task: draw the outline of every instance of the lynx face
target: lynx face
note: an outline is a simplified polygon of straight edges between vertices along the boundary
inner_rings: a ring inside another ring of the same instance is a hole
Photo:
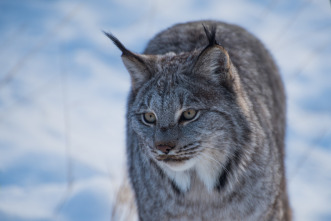
[[[131,124],[133,129],[138,135],[144,147],[147,154],[161,165],[169,168],[175,171],[181,171],[189,169],[204,160],[208,161],[214,158],[213,153],[225,155],[229,148],[229,136],[227,128],[231,127],[229,110],[226,110],[226,106],[230,106],[231,102],[227,101],[232,97],[224,88],[223,93],[224,100],[217,99],[220,92],[216,90],[211,94],[206,94],[205,88],[209,82],[202,82],[204,79],[192,78],[182,73],[168,73],[162,74],[162,70],[157,76],[146,83],[138,94],[132,106],[130,113]],[[224,108],[210,108],[211,104],[216,107],[221,105]]]
[[[238,157],[238,140],[246,141],[238,138],[245,137],[249,130],[238,103],[238,97],[235,92],[239,88],[236,72],[225,49],[216,43],[215,39],[209,36],[210,44],[202,50],[197,50],[190,53],[168,53],[164,55],[139,55],[128,51],[113,35],[108,35],[123,52],[122,58],[125,65],[131,75],[132,85],[131,99],[129,102],[128,123],[138,137],[141,151],[160,166],[169,177],[174,180],[178,187],[185,192],[190,186],[188,171],[194,170],[210,191],[219,184],[219,173],[230,168],[229,163],[232,159]],[[239,121],[242,125],[238,126]]]

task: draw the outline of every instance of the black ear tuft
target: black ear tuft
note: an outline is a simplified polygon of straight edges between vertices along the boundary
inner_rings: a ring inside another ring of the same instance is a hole
[[[143,84],[151,78],[151,72],[149,68],[152,66],[153,62],[153,57],[151,57],[147,55],[143,55],[134,53],[127,49],[116,37],[110,33],[104,32],[104,33],[122,52],[122,60],[126,68],[129,72],[131,77],[131,81],[132,91],[136,92]]]
[[[104,31],[103,32],[117,47],[122,51],[123,55],[130,55],[133,53],[131,52],[127,49],[125,47],[115,36],[110,33],[108,33]]]
[[[218,44],[216,40],[216,29],[217,29],[216,25],[211,25],[209,28],[209,29],[203,24],[202,24],[206,35],[208,39],[209,43],[208,47],[209,46],[214,46],[212,45]]]

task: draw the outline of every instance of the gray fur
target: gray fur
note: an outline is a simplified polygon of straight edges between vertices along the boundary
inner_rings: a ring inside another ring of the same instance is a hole
[[[160,33],[150,41],[143,54],[136,54],[129,51],[114,37],[110,37],[123,52],[122,59],[131,76],[132,88],[128,101],[127,122],[127,152],[129,176],[134,192],[140,220],[290,220],[291,216],[286,189],[284,166],[285,97],[283,85],[277,68],[271,56],[258,39],[238,26],[214,21],[200,21],[176,25]],[[193,109],[197,111],[196,117],[189,121],[183,120],[183,111]],[[156,121],[152,124],[145,122],[143,114],[147,112],[155,113]],[[166,154],[158,150],[158,145],[169,146],[170,152]],[[212,39],[214,26],[216,30],[216,38]],[[206,26],[206,34],[202,25]]]

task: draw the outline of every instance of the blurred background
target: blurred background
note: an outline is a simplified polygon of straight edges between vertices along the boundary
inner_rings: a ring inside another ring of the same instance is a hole
[[[176,23],[204,19],[217,19],[242,26],[262,40],[273,55],[280,69],[287,90],[288,113],[286,145],[286,164],[289,194],[295,220],[331,220],[331,49],[331,13],[330,2],[326,0],[305,0],[289,1],[285,0],[247,1],[242,0],[222,1],[184,0],[180,1],[158,0],[110,0],[80,1],[0,0],[0,7],[0,221],[81,220],[109,221],[114,193],[123,178],[125,159],[125,109],[130,80],[120,58],[121,52],[103,35],[102,30],[111,31],[132,51],[142,52],[148,41],[158,32]]]

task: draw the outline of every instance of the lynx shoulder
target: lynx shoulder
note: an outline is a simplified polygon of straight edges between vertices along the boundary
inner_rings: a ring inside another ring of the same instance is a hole
[[[271,56],[259,40],[243,29],[237,26],[215,21],[199,21],[176,25],[158,34],[150,41],[142,54],[131,52],[113,35],[105,33],[122,52],[122,59],[131,77],[131,91],[128,99],[127,120],[127,157],[129,177],[133,191],[140,220],[291,220],[291,215],[288,200],[284,164],[284,142],[286,106],[284,88],[277,68]]]

